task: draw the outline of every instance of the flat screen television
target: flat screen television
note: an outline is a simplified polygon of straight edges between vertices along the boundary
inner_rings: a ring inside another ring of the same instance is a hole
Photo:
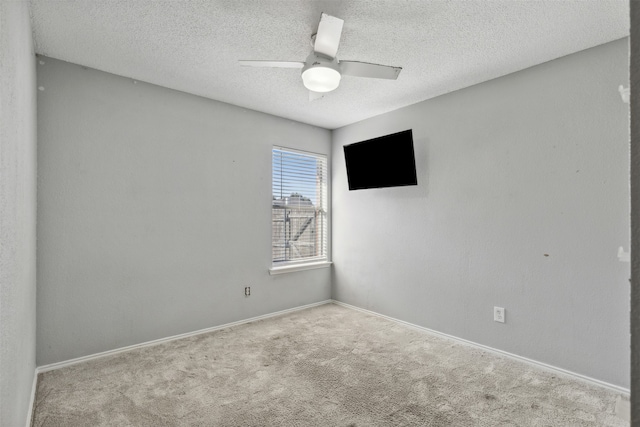
[[[344,150],[349,189],[350,190],[417,185],[417,181],[413,143],[412,129],[344,146]]]

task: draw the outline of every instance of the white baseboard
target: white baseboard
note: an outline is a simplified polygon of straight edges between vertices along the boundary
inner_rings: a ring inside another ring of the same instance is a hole
[[[580,374],[560,368],[541,362],[487,346],[463,339],[404,321],[372,311],[348,304],[336,300],[332,300],[333,303],[344,307],[376,316],[416,329],[461,343],[467,345],[504,356],[522,362],[535,366],[539,368],[576,379],[590,383],[597,386],[606,388],[629,397],[631,393],[629,389],[602,381]]]
[[[27,415],[26,423],[26,427],[31,427],[33,415],[37,385],[38,377],[38,372],[37,367],[34,372],[31,391],[30,393],[30,397]]]
[[[259,316],[195,331],[132,345],[72,359],[41,366],[36,368],[36,379],[38,374],[70,366],[92,360],[125,352],[140,348],[152,346],[180,339],[207,333],[227,328],[269,318],[286,314],[334,302],[331,300],[325,300],[320,302],[309,304]]]
[[[36,368],[32,387],[27,426],[30,426],[37,384],[38,374],[92,360],[125,352],[140,348],[151,346],[215,331],[260,320],[278,316],[330,303],[383,318],[412,328],[452,340],[456,342],[497,354],[538,367],[542,369],[583,381],[597,386],[606,388],[629,397],[630,393],[629,389],[615,385],[531,359],[480,344],[440,332],[372,311],[335,300],[325,300],[319,302],[280,311],[259,316],[234,322],[155,340],[111,350],[56,363],[41,366]]]

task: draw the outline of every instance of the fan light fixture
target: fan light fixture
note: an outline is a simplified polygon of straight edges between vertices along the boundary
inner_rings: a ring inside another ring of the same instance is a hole
[[[402,68],[355,61],[338,61],[336,56],[338,49],[344,21],[322,12],[317,32],[311,36],[312,51],[305,61],[240,60],[240,65],[250,67],[284,68],[301,69],[301,75],[304,85],[309,91],[309,101],[320,99],[326,93],[337,89],[341,80],[341,75],[381,79],[396,80]]]
[[[340,85],[341,75],[336,69],[319,64],[311,67],[302,72],[302,78],[304,86],[308,89],[315,92],[321,92],[321,93],[333,91]]]

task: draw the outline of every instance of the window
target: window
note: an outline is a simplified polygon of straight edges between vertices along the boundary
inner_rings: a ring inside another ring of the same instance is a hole
[[[274,147],[272,153],[272,263],[274,268],[307,263],[327,261],[327,158],[323,155]]]

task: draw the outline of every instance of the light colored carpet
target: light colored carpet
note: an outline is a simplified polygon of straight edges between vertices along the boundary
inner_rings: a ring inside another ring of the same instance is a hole
[[[33,425],[39,426],[392,426],[628,426],[626,422],[615,415],[616,393],[413,329],[388,320],[332,304],[328,304],[290,314],[116,355],[41,374],[39,379]]]

